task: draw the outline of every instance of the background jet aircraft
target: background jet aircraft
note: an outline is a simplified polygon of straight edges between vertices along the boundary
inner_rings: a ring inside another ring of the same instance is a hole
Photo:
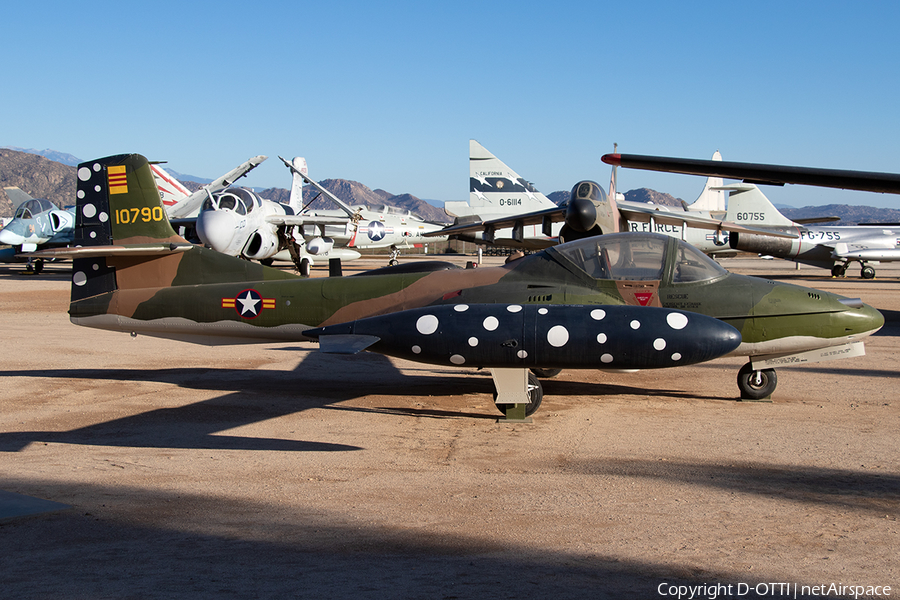
[[[309,247],[313,244],[329,244],[335,247],[366,249],[385,248],[393,246],[409,248],[427,241],[446,241],[447,236],[439,236],[432,240],[423,240],[426,233],[439,231],[443,225],[426,221],[415,215],[386,206],[380,211],[373,211],[363,206],[351,207],[318,183],[309,177],[306,159],[297,156],[291,162],[279,157],[292,174],[292,184],[290,205],[300,210],[300,215],[304,220],[295,239],[301,235]],[[331,200],[340,209],[330,210],[303,210],[303,184],[311,185],[317,192]]]
[[[231,188],[211,195],[205,202],[196,222],[198,236],[202,242],[215,251],[231,256],[237,256],[270,264],[277,258],[292,260],[303,275],[307,276],[316,256],[325,259],[337,257],[347,261],[359,258],[359,253],[354,251],[336,252],[331,241],[323,238],[311,238],[308,242],[297,228],[308,222],[310,217],[296,214],[293,207],[262,198],[250,190],[239,188]],[[329,219],[329,223],[344,225],[345,219]]]
[[[232,188],[210,196],[206,201],[197,219],[197,233],[204,244],[221,253],[269,263],[277,258],[293,260],[302,276],[308,276],[315,259],[338,258],[349,261],[361,256],[354,248],[374,248],[407,245],[427,231],[439,229],[439,225],[430,224],[410,214],[395,214],[387,210],[377,213],[361,207],[354,210],[309,178],[306,160],[299,156],[289,162],[279,157],[292,172],[291,198],[288,205],[264,199],[246,189]],[[342,210],[303,210],[302,185],[307,181],[339,206]]]
[[[65,246],[72,242],[74,222],[74,207],[61,209],[48,200],[31,198],[28,194],[15,188],[18,192],[13,194],[14,201],[22,201],[17,208],[13,217],[0,232],[0,244],[5,244],[12,247],[0,250],[0,262],[27,262],[27,271],[38,273],[43,269],[43,261],[17,256],[24,252],[32,252],[41,247]]]
[[[494,215],[480,220],[474,214],[474,209],[463,203],[445,203],[445,210],[452,215],[466,210],[468,216],[439,232],[472,242],[528,249],[546,248],[560,242],[619,231],[652,231],[685,240],[708,254],[735,253],[728,246],[728,231],[751,231],[747,226],[721,222],[721,215],[724,210],[724,194],[718,190],[721,179],[709,179],[697,200],[684,209],[627,201],[616,190],[616,172],[612,170],[609,196],[597,185],[583,189],[603,194],[588,198],[574,189],[569,202],[560,206],[555,205],[477,142],[470,139],[470,168],[471,204],[478,202],[479,216]],[[508,197],[507,188],[512,188],[514,193],[527,198]],[[713,160],[722,159],[717,151]],[[518,189],[513,181],[520,181]],[[790,238],[795,234],[783,234]]]
[[[589,238],[554,247],[499,267],[413,272],[389,267],[364,276],[306,279],[191,245],[174,233],[165,217],[147,160],[139,155],[117,155],[79,165],[75,248],[42,250],[41,257],[65,256],[74,258],[70,318],[75,324],[210,344],[301,340],[316,336],[325,350],[348,352],[366,349],[442,365],[490,366],[498,392],[498,403],[517,407],[506,412],[521,415],[538,406],[542,392],[538,380],[527,375],[526,369],[542,367],[620,369],[669,367],[707,360],[730,352],[752,357],[738,375],[742,394],[757,398],[771,394],[776,384],[770,361],[809,362],[862,353],[861,339],[883,326],[881,314],[858,301],[790,284],[730,274],[698,250],[672,237],[635,233]],[[98,245],[112,239],[112,246]]]
[[[793,232],[799,234],[797,239],[786,239],[757,234],[734,233],[729,241],[731,248],[792,260],[804,264],[830,269],[834,277],[844,276],[850,262],[860,262],[860,276],[865,279],[875,278],[875,269],[868,262],[895,261],[900,260],[900,226],[826,226],[804,225],[794,222],[782,215],[761,191],[753,184],[740,183],[725,186],[730,192],[726,219],[737,222],[752,223],[755,228],[778,232]]]
[[[850,263],[855,261],[861,264],[861,278],[873,278],[876,270],[867,263],[900,260],[900,228],[895,224],[838,227],[824,226],[805,226],[781,215],[754,183],[782,185],[786,183],[900,194],[900,174],[783,166],[751,163],[723,162],[624,154],[612,154],[601,157],[604,162],[629,168],[740,179],[746,184],[726,186],[731,191],[728,206],[728,219],[746,223],[750,221],[755,229],[763,228],[773,232],[795,231],[800,237],[793,240],[776,239],[751,233],[741,233],[731,237],[730,246],[735,249],[771,255],[832,270],[832,276],[843,276]]]

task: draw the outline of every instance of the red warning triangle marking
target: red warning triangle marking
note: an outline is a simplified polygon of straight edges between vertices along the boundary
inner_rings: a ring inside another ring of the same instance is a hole
[[[653,297],[653,292],[638,292],[634,294],[636,299],[641,306],[647,306],[651,301]]]

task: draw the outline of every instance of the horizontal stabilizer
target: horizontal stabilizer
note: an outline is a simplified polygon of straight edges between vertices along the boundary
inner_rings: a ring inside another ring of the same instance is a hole
[[[71,247],[49,248],[35,252],[21,254],[25,256],[47,259],[67,259],[109,256],[157,256],[188,251],[195,247],[191,244],[172,244],[162,245],[109,246]]]
[[[319,351],[324,353],[339,354],[356,354],[366,349],[380,340],[380,337],[365,335],[338,334],[334,335],[323,335],[319,337],[320,346]]]

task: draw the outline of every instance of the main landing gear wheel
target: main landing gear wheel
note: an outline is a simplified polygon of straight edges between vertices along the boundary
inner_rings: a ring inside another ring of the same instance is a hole
[[[833,277],[844,277],[846,270],[846,265],[842,264],[834,264],[831,271]]]
[[[37,259],[33,261],[29,261],[26,265],[26,272],[30,274],[39,274],[43,269],[44,263],[42,259]]]
[[[543,394],[542,386],[536,375],[528,371],[527,393],[529,401],[525,406],[525,417],[531,416],[541,405]],[[496,391],[492,394],[495,402],[498,395]],[[500,405],[495,405],[502,411],[505,415],[505,411]]]
[[[540,378],[551,378],[555,377],[561,373],[562,369],[542,368],[532,368],[531,371],[533,374]]]
[[[861,275],[860,273],[861,278],[866,279],[873,279],[875,276],[875,269],[870,266],[864,266],[861,270]]]
[[[777,385],[777,376],[774,369],[753,370],[751,363],[747,363],[740,369],[737,379],[742,398],[753,400],[757,400],[768,398],[774,391]]]

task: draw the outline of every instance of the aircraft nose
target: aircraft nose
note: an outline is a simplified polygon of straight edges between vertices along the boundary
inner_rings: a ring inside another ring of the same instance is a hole
[[[230,211],[222,210],[204,210],[198,215],[196,226],[198,236],[204,244],[219,252],[236,255],[236,251],[231,253],[230,248],[235,236],[237,221],[237,216]]]
[[[0,244],[15,246],[21,245],[25,242],[25,238],[12,230],[8,226],[0,231]]]
[[[862,302],[858,299],[844,299],[839,301],[849,308],[836,314],[834,318],[836,326],[844,330],[844,335],[863,337],[878,331],[884,324],[884,316],[876,309]]]
[[[576,231],[584,233],[590,230],[597,223],[597,213],[595,205],[589,199],[583,198],[572,198],[567,207],[565,219],[567,225]]]

